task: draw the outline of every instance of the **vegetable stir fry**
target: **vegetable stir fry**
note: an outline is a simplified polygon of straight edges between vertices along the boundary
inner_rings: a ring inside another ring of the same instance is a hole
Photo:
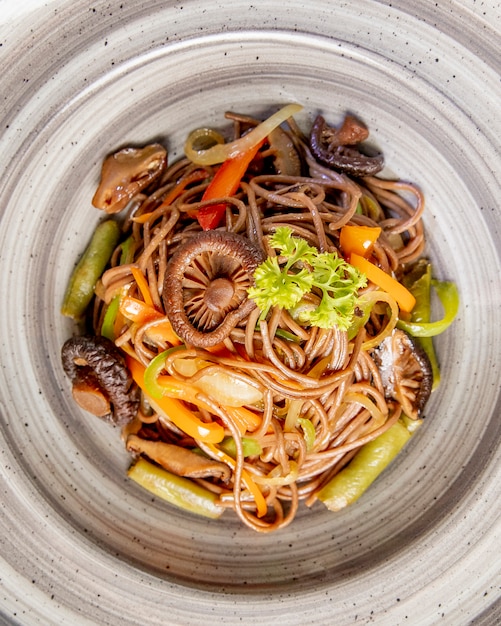
[[[383,178],[384,157],[366,152],[367,126],[349,114],[336,126],[319,114],[306,135],[294,119],[302,107],[291,103],[261,122],[247,115],[227,113],[230,129],[195,129],[187,138],[184,158],[170,163],[166,149],[158,144],[122,150],[105,158],[93,204],[109,216],[100,224],[69,281],[61,312],[77,321],[78,333],[63,344],[62,358],[75,400],[84,410],[118,427],[131,462],[128,478],[161,499],[195,514],[216,518],[231,509],[244,525],[258,532],[271,532],[292,523],[299,506],[323,505],[334,512],[355,502],[399,453],[423,421],[427,400],[441,378],[432,338],[447,329],[458,313],[459,297],[454,283],[437,279],[427,258],[423,222],[424,196],[415,184]],[[444,312],[437,320],[432,303],[436,295]]]

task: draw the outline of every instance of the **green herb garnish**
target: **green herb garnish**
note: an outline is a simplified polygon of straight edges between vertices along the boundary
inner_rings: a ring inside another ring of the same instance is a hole
[[[335,253],[321,253],[302,238],[294,236],[292,230],[287,227],[279,227],[269,239],[269,243],[278,253],[278,257],[270,257],[257,268],[254,274],[255,286],[248,289],[248,295],[262,311],[261,318],[265,318],[271,308],[277,306],[292,311],[298,309],[294,315],[300,323],[325,328],[337,327],[341,330],[346,330],[351,326],[358,297],[358,290],[366,285],[366,277]],[[314,290],[321,299],[317,307],[298,307],[305,295]]]

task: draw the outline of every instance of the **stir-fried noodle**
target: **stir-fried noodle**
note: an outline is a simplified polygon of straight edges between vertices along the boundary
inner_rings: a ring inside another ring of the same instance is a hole
[[[382,228],[371,250],[371,262],[398,280],[422,256],[425,244],[422,220],[424,201],[421,191],[411,183],[383,179],[372,175],[353,177],[322,164],[313,155],[309,141],[290,119],[285,132],[301,165],[297,173],[280,172],[272,145],[264,144],[233,196],[201,199],[219,166],[197,165],[185,157],[169,166],[155,182],[134,196],[125,213],[121,241],[97,285],[92,314],[92,333],[100,336],[112,303],[122,299],[113,324],[113,341],[130,363],[137,363],[144,371],[162,354],[155,384],[176,387],[168,393],[202,424],[218,423],[234,446],[231,453],[216,442],[199,439],[183,431],[147,394],[142,393],[135,418],[122,427],[122,438],[135,459],[140,455],[159,463],[147,444],[165,443],[188,449],[213,462],[217,470],[191,474],[191,480],[217,496],[217,505],[234,510],[244,524],[263,533],[287,526],[294,518],[301,502],[312,506],[320,489],[348,464],[361,446],[391,428],[402,416],[403,401],[388,389],[374,350],[394,332],[401,311],[394,296],[371,281],[357,291],[363,305],[356,306],[350,330],[304,324],[293,311],[273,305],[264,317],[255,304],[215,346],[177,340],[170,324],[171,281],[178,275],[169,271],[170,259],[203,230],[195,217],[200,208],[225,205],[224,218],[216,230],[242,235],[263,259],[280,255],[270,243],[270,236],[283,226],[320,252],[340,253],[340,231],[346,224]],[[211,329],[223,320],[226,311],[217,312],[214,303],[198,309],[209,284],[222,272],[235,272],[233,290],[247,289],[241,267],[222,270],[210,247],[190,256],[180,277],[182,305],[191,324]],[[259,122],[244,116],[229,114],[237,138]],[[301,307],[317,306],[322,294],[314,289],[301,300]],[[137,301],[154,314],[126,317]],[[416,394],[411,384],[407,393]]]

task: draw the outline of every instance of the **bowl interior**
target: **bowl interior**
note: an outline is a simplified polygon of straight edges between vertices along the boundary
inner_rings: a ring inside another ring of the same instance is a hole
[[[5,364],[11,374],[2,381],[11,405],[4,414],[23,417],[10,420],[5,437],[24,474],[22,490],[33,491],[33,506],[50,509],[62,527],[70,527],[80,545],[153,576],[198,589],[254,593],[330,586],[368,575],[405,559],[425,543],[434,543],[440,531],[488,470],[500,436],[498,385],[500,325],[494,323],[499,305],[499,242],[484,206],[494,206],[494,183],[484,161],[485,151],[470,151],[471,140],[477,132],[466,112],[452,102],[445,102],[437,87],[377,54],[342,41],[297,33],[244,31],[196,37],[137,55],[77,89],[61,87],[66,98],[37,120],[36,133],[26,142],[12,167],[3,195],[7,199],[2,246],[2,293],[16,294],[5,303]],[[71,400],[60,362],[60,347],[73,328],[58,312],[69,274],[101,215],[89,205],[104,155],[122,146],[161,140],[168,148],[171,161],[181,155],[186,132],[200,125],[224,126],[223,111],[234,110],[262,117],[291,100],[305,105],[297,121],[307,128],[318,111],[336,123],[347,110],[357,114],[369,125],[372,140],[384,151],[390,172],[420,185],[427,197],[427,249],[437,277],[456,281],[461,294],[462,308],[453,328],[437,340],[443,382],[428,404],[426,422],[405,450],[356,506],[334,515],[319,504],[310,509],[303,507],[291,527],[270,536],[251,533],[228,513],[219,521],[206,521],[177,510],[145,493],[125,478],[128,460],[117,431],[80,413]],[[436,547],[446,569],[450,545],[447,541]],[[52,98],[47,84],[40,86],[39,99]],[[467,165],[460,156],[470,153]]]

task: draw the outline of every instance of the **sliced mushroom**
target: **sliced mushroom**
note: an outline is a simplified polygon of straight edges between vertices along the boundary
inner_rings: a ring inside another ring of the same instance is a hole
[[[268,140],[270,144],[269,153],[271,153],[275,170],[279,175],[294,176],[301,176],[301,161],[293,141],[289,135],[281,128],[277,126],[268,136]]]
[[[204,478],[213,477],[227,482],[230,478],[231,474],[230,468],[226,464],[211,459],[179,446],[160,441],[154,441],[142,439],[136,435],[131,435],[127,438],[126,447],[128,451],[137,454],[144,454],[151,460],[157,463],[167,470],[179,476],[195,478]]]
[[[126,366],[124,358],[113,342],[104,337],[90,336],[78,336],[68,339],[63,345],[61,354],[63,367],[72,384],[72,391],[75,401],[85,410],[105,420],[117,425],[123,426],[135,418],[139,404],[139,393]]]
[[[77,404],[89,412],[98,417],[107,418],[111,412],[110,400],[107,393],[103,391],[93,371],[90,367],[80,366],[77,371],[77,375],[72,384],[72,395]]]
[[[164,147],[159,144],[151,144],[141,149],[127,148],[107,157],[102,165],[101,180],[92,200],[94,206],[111,214],[121,211],[129,202],[135,196],[161,175],[166,166],[167,160],[167,153]]]
[[[401,405],[404,413],[411,419],[416,419],[420,416],[431,393],[433,378],[431,365],[426,354],[419,344],[412,339],[408,334],[401,330],[395,329],[390,336],[386,338],[374,352],[374,360],[379,369],[387,397],[397,400]]]
[[[373,175],[382,170],[384,163],[383,155],[369,156],[361,153],[356,146],[367,138],[369,134],[367,127],[360,121],[350,115],[346,116],[342,125],[338,129],[328,126],[324,118],[318,114],[312,127],[310,135],[310,147],[313,154],[318,161],[327,166],[356,177]]]
[[[253,283],[253,274],[258,265],[264,260],[263,252],[244,237],[235,233],[211,230],[199,233],[192,237],[178,249],[169,262],[165,276],[163,298],[167,315],[175,331],[186,343],[198,347],[208,347],[218,344],[226,338],[240,321],[246,318],[255,307],[254,302],[247,297],[247,290]]]

